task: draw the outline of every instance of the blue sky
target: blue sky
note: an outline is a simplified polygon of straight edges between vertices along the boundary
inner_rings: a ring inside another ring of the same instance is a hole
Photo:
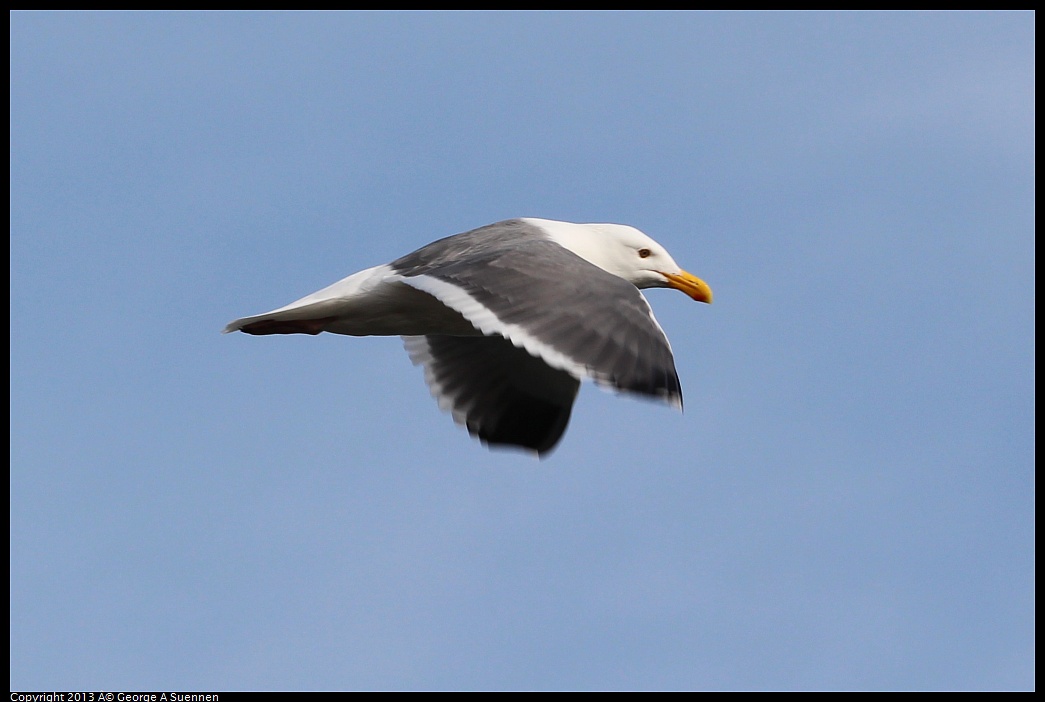
[[[1034,688],[1034,15],[1030,13],[573,13],[121,14],[12,13],[11,26],[11,689],[435,689],[1006,690]],[[360,269],[389,261],[439,237],[514,216],[627,223],[646,231],[716,292],[710,308],[669,290],[647,294],[674,347],[686,412],[583,386],[565,439],[548,460],[483,448],[439,410],[396,338],[220,335],[227,321],[285,304]]]

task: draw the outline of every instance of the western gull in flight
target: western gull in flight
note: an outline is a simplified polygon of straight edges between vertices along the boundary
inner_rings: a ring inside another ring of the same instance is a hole
[[[669,343],[639,288],[675,287],[697,301],[711,303],[713,293],[704,281],[682,270],[663,247],[633,227],[616,224],[580,224],[524,217],[500,222],[438,240],[392,262],[364,270],[277,310],[232,321],[224,330],[260,335],[328,332],[353,336],[400,335],[413,363],[423,365],[427,383],[438,404],[486,445],[520,447],[542,455],[552,450],[564,433],[581,380],[588,378],[603,387],[658,398],[681,409],[682,394]]]

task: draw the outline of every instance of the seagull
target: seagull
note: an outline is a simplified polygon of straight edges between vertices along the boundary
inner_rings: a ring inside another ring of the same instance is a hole
[[[682,395],[670,344],[639,288],[673,287],[699,302],[712,303],[712,290],[703,280],[681,269],[662,246],[633,226],[598,223],[582,224],[534,218],[521,218],[502,221],[435,241],[392,262],[363,270],[279,309],[233,321],[223,329],[255,335],[332,333],[352,336],[399,335],[413,363],[424,367],[425,379],[438,405],[488,447],[517,447],[544,457],[556,446],[565,431],[581,381],[588,378],[603,388],[655,398],[682,410]]]

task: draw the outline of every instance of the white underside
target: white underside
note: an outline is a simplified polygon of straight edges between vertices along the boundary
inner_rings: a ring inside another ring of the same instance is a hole
[[[354,336],[390,336],[440,334],[476,335],[481,333],[471,324],[440,301],[410,285],[406,279],[394,273],[392,268],[386,264],[362,271],[278,309],[262,314],[235,320],[224,329],[226,333],[238,330],[251,323],[268,320],[289,321],[333,318],[323,326],[323,331]]]

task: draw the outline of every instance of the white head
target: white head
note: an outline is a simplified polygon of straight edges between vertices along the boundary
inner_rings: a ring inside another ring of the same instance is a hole
[[[634,284],[637,288],[668,287],[679,289],[695,300],[710,303],[712,299],[710,287],[703,281],[681,269],[664,247],[636,228],[618,224],[579,224],[541,219],[527,218],[526,221],[539,227],[555,242],[595,265]]]

